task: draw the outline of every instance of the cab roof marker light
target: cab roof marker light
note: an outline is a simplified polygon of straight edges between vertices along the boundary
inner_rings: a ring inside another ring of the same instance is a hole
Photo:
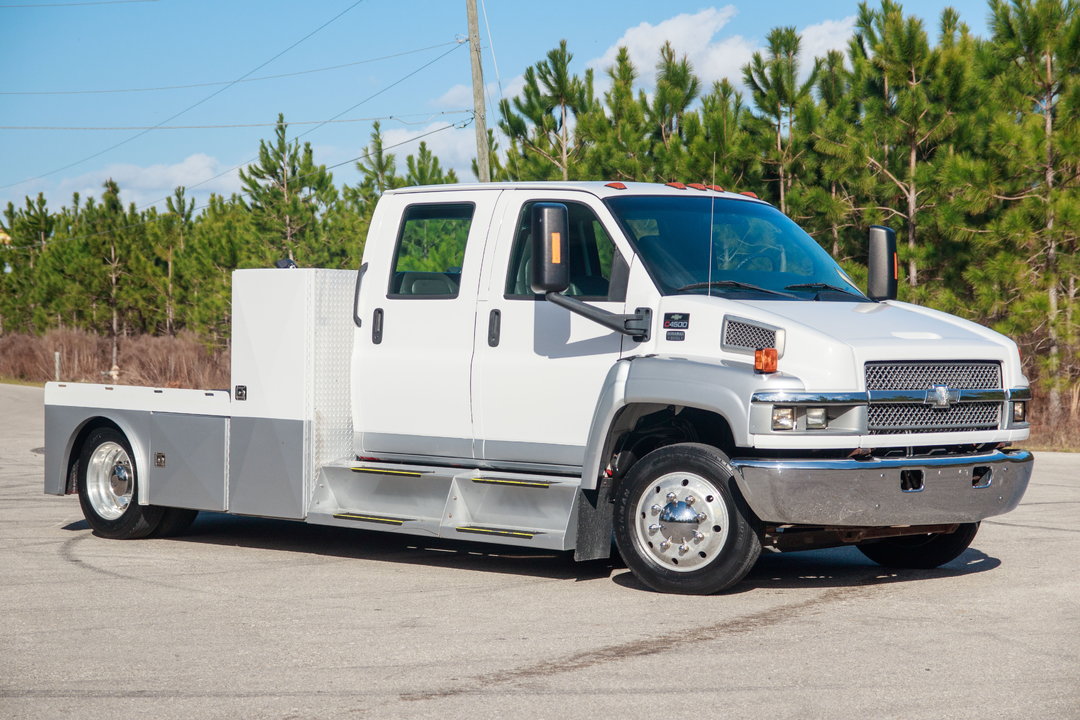
[[[706,186],[707,188],[716,192],[723,192],[725,191],[723,187],[718,185],[712,184],[714,185],[708,185]]]
[[[738,194],[740,194],[755,199],[759,199],[757,195],[754,192],[750,191],[743,191]]]
[[[624,183],[620,182],[609,182],[604,186],[618,190],[624,190],[628,188]]]
[[[665,185],[681,190],[686,189],[686,185],[680,182],[670,182]]]
[[[686,187],[701,191],[708,189],[705,185],[701,183],[687,183]]]

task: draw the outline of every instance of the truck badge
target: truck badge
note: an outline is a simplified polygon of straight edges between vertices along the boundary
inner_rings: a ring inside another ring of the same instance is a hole
[[[686,313],[664,313],[663,328],[669,330],[687,330],[689,327],[690,314]]]
[[[924,402],[935,409],[949,409],[953,403],[959,401],[959,391],[950,388],[946,385],[934,385],[927,391],[926,398]]]

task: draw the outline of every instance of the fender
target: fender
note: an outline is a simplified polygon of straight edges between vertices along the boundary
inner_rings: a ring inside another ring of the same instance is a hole
[[[770,389],[801,390],[804,384],[797,378],[780,373],[769,375],[756,374],[750,364],[724,361],[710,361],[665,357],[649,356],[623,359],[614,364],[606,377],[594,412],[583,462],[581,489],[586,490],[596,489],[602,470],[612,425],[621,408],[638,403],[692,407],[717,413],[727,421],[736,445],[749,446],[748,410],[752,393],[766,387]]]
[[[149,432],[151,412],[126,410],[62,406],[45,404],[45,477],[47,494],[66,495],[68,476],[67,472],[75,452],[74,443],[76,438],[88,424],[101,420],[106,420],[121,429],[130,444],[138,478],[138,503],[145,506],[148,502],[148,494],[150,469],[148,439],[141,437],[137,429],[142,428]]]

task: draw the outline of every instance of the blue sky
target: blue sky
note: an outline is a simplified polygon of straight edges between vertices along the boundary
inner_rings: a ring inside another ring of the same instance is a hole
[[[466,44],[465,0],[361,0],[330,0],[302,3],[273,0],[162,0],[75,4],[89,0],[0,0],[0,187],[0,206],[43,191],[52,207],[70,203],[72,192],[100,195],[101,183],[110,176],[119,182],[123,199],[143,207],[165,198],[176,185],[187,185],[201,204],[210,191],[227,194],[240,188],[233,167],[254,160],[260,139],[272,136],[273,127],[158,129],[137,136],[138,130],[22,130],[12,126],[151,127],[199,103],[165,125],[188,126],[272,123],[280,111],[291,123],[288,136],[311,142],[317,162],[333,165],[361,155],[370,138],[371,118],[381,117],[386,143],[404,143],[393,150],[403,171],[405,155],[415,152],[421,133],[435,152],[465,180],[475,148],[473,128],[439,130],[468,118],[470,76]],[[657,47],[668,38],[708,83],[725,75],[738,82],[742,66],[774,25],[795,25],[803,35],[804,50],[813,55],[846,45],[858,3],[781,0],[719,4],[646,1],[480,0],[485,80],[491,96],[516,93],[525,69],[566,38],[578,72],[595,67],[599,81],[620,43],[629,47],[649,91]],[[983,0],[949,2],[976,34],[986,34],[987,5]],[[943,3],[907,0],[905,11],[922,17],[934,37]],[[146,92],[90,93],[84,91],[205,84],[221,84]],[[351,161],[332,171],[338,184],[358,180]],[[336,117],[354,122],[298,124]],[[299,44],[293,45],[340,13],[339,17]],[[81,90],[78,94],[17,94]]]

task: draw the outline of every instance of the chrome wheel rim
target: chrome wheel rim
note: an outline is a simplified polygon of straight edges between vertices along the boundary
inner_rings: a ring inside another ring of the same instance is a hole
[[[86,482],[87,497],[95,513],[107,520],[115,520],[121,517],[128,507],[132,499],[134,490],[134,472],[130,458],[126,450],[118,444],[112,441],[103,443],[96,448],[90,457],[87,469]]]
[[[718,558],[728,538],[730,526],[727,508],[715,486],[703,477],[693,473],[678,472],[663,475],[650,484],[637,503],[634,526],[636,541],[644,555],[660,566],[676,572],[691,572],[700,569]]]

